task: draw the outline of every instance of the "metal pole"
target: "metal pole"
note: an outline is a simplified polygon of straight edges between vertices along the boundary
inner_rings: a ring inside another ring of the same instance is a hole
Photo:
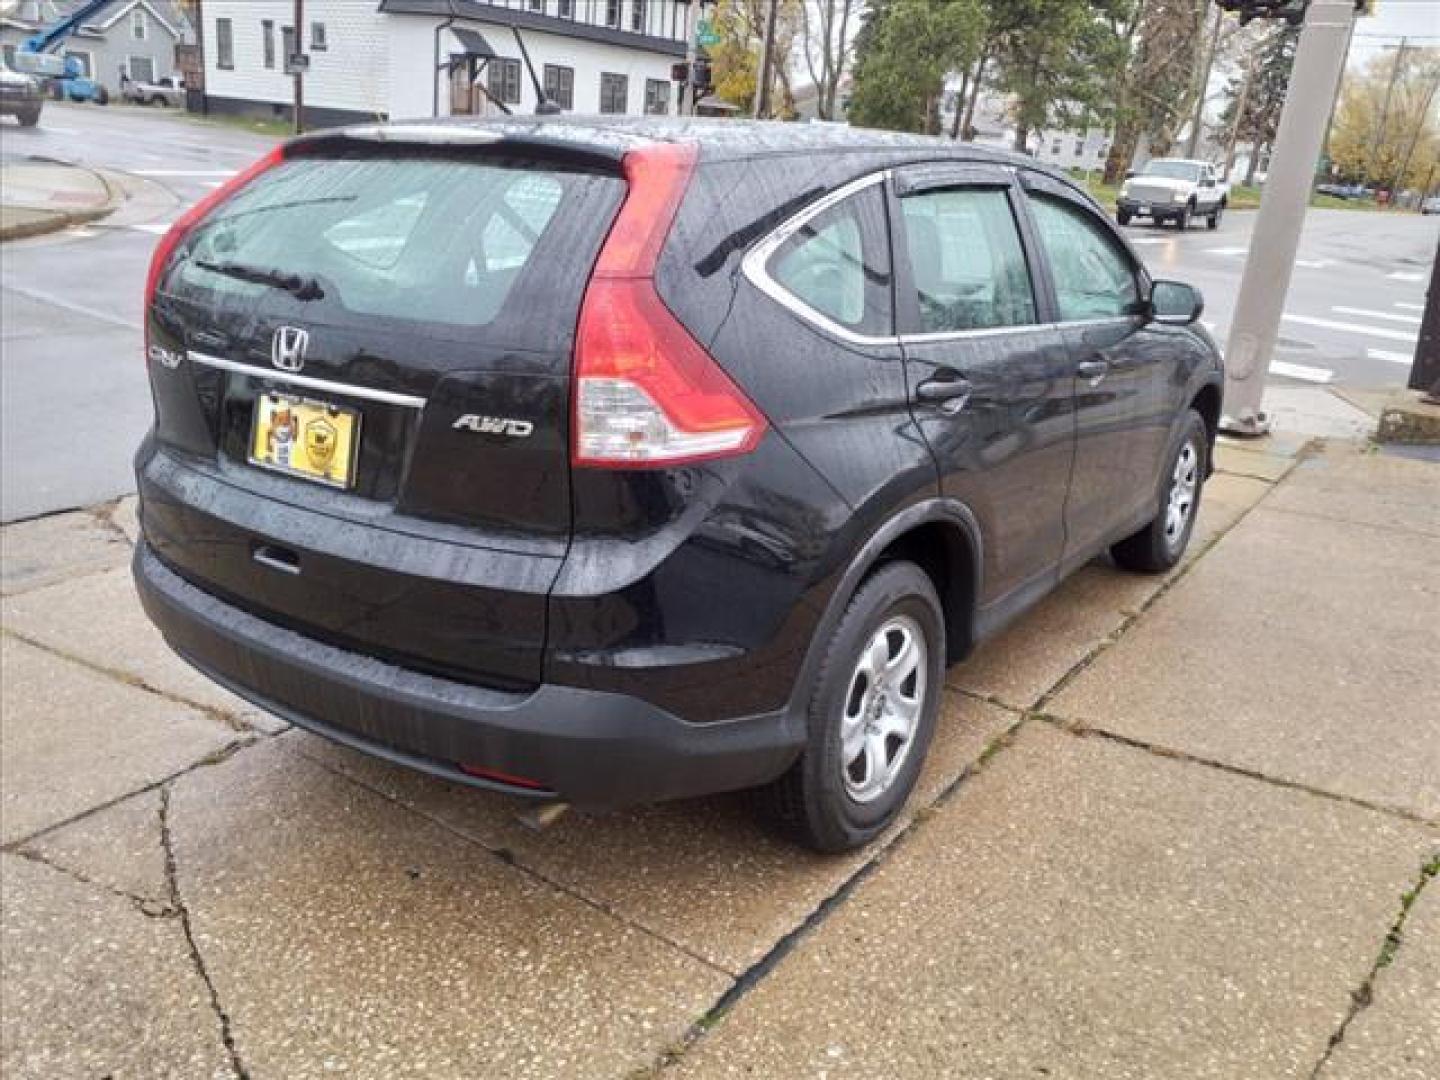
[[[771,81],[770,72],[772,63],[773,41],[776,25],[778,6],[778,0],[767,0],[767,8],[762,35],[761,48],[757,77],[756,91],[753,104],[753,116],[757,119],[767,118],[770,114]]]
[[[1341,79],[1337,81],[1336,89],[1332,97],[1326,127],[1326,132],[1322,154],[1328,163],[1331,159],[1330,144],[1333,131],[1334,121],[1344,81],[1344,73],[1348,64],[1349,56],[1353,41],[1355,23],[1353,20],[1350,29],[1347,33],[1345,52],[1346,63],[1342,70]]]
[[[1186,158],[1196,159],[1203,123],[1204,109],[1207,98],[1208,86],[1218,47],[1218,42],[1223,21],[1223,12],[1217,8],[1214,14],[1214,24],[1205,61],[1200,78],[1200,82],[1190,135],[1187,141]]]
[[[686,29],[686,63],[687,81],[682,85],[681,92],[684,96],[680,110],[682,114],[695,115],[698,93],[694,76],[697,49],[696,44],[697,26],[700,12],[701,0],[689,0],[687,6]]]
[[[294,83],[294,133],[298,135],[304,133],[304,114],[303,73],[297,65],[293,75]],[[304,0],[294,0],[293,22],[294,26],[293,41],[297,56],[304,53],[303,43],[304,23]],[[290,62],[287,56],[286,63]]]
[[[1353,0],[1312,0],[1307,12],[1285,100],[1261,206],[1252,236],[1226,351],[1225,431],[1256,436],[1268,432],[1270,422],[1261,407],[1264,386],[1277,336],[1312,185],[1314,170],[1325,132],[1326,109],[1336,87],[1344,63],[1346,42],[1355,14]]]

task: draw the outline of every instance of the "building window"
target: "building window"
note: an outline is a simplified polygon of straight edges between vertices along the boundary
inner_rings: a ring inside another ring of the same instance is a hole
[[[234,66],[233,45],[233,27],[232,20],[228,18],[221,18],[216,20],[215,28],[216,32],[216,63],[218,69],[233,70]]]
[[[615,28],[619,28],[621,23],[621,12],[622,0],[606,0],[605,15],[605,25]]]
[[[141,8],[132,9],[131,16],[131,33],[133,39],[142,41],[146,39],[147,31],[147,25],[145,13]]]
[[[296,41],[296,34],[293,27],[282,27],[281,34],[281,58],[283,70],[287,73],[291,73],[290,60],[298,51]]]
[[[628,76],[602,72],[600,86],[600,114],[624,114],[627,110],[628,86]]]
[[[543,68],[543,79],[546,96],[565,110],[573,110],[574,68],[547,64]]]
[[[545,0],[528,0],[528,9],[533,12],[545,13]]]
[[[1084,146],[1084,140],[1079,138],[1078,137],[1074,145],[1074,154],[1077,158],[1083,156]]]
[[[521,61],[513,59],[495,58],[489,61],[488,72],[488,90],[492,99],[507,104],[518,104],[521,100]]]
[[[562,18],[574,19],[574,0],[557,0],[557,15]]]
[[[314,51],[326,51],[328,47],[326,33],[326,25],[322,22],[312,22],[311,29],[311,49]]]
[[[1059,156],[1062,151],[1062,145],[1060,139],[1056,139],[1052,142],[1051,151],[1052,155]]]
[[[631,15],[631,30],[644,33],[646,20],[646,5],[644,0],[632,0]]]
[[[130,56],[128,60],[128,72],[130,79],[137,83],[148,84],[153,84],[155,80],[154,62],[151,57],[137,56]]]
[[[670,81],[647,79],[645,95],[645,113],[649,115],[668,115],[671,86]]]
[[[268,69],[275,69],[275,50],[274,23],[270,20],[262,20],[262,34],[263,66]]]

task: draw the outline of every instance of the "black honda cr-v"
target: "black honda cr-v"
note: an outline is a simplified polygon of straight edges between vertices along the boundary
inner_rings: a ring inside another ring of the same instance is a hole
[[[932,140],[818,126],[560,121],[372,125],[289,142],[188,214],[158,246],[147,285],[147,360],[157,417],[137,459],[143,533],[134,570],[147,611],[179,654],[239,695],[324,736],[456,781],[598,808],[755,786],[796,837],[828,851],[863,843],[896,815],[915,782],[935,726],[945,669],[1082,564],[1107,551],[1120,566],[1156,572],[1176,563],[1191,534],[1220,411],[1222,367],[1189,286],[1151,281],[1096,204],[1064,178],[1018,157]]]

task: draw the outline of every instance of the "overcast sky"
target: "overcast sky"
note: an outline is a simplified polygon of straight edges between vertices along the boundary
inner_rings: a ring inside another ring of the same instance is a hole
[[[1355,66],[1362,65],[1379,52],[1398,46],[1401,36],[1410,36],[1412,45],[1440,48],[1440,0],[1378,0],[1375,15],[1358,19],[1350,51],[1350,65]]]

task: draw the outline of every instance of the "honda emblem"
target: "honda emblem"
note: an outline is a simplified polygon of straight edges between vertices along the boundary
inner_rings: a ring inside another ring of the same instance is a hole
[[[308,331],[298,327],[282,326],[275,331],[272,341],[272,363],[276,369],[296,374],[303,368],[309,339]]]

